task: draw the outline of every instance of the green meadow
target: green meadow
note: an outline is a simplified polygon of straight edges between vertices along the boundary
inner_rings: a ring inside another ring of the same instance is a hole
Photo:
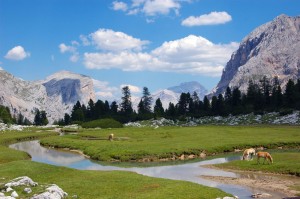
[[[93,159],[104,161],[136,161],[145,158],[149,158],[155,161],[164,158],[172,158],[173,156],[188,155],[198,155],[204,151],[208,155],[227,152],[231,152],[237,149],[242,149],[250,147],[255,147],[276,148],[280,147],[289,148],[300,148],[300,130],[298,126],[200,126],[196,127],[162,127],[154,129],[149,127],[139,128],[103,129],[80,130],[76,135],[68,135],[57,137],[48,137],[41,140],[42,145],[53,146],[59,148],[77,149],[82,151]],[[107,140],[109,134],[113,133],[115,136],[113,142]]]
[[[29,198],[34,194],[43,192],[46,185],[52,184],[56,184],[69,194],[69,198],[75,195],[79,198],[85,199],[90,198],[112,199],[113,198],[160,198],[199,198],[208,199],[227,196],[231,195],[214,188],[207,187],[197,184],[189,182],[170,180],[143,176],[135,173],[122,171],[85,171],[33,162],[28,154],[8,148],[8,144],[33,139],[41,139],[50,136],[56,137],[57,133],[28,131],[24,132],[10,132],[0,133],[0,189],[3,188],[4,184],[17,177],[23,176],[27,176],[39,183],[39,186],[32,188],[34,192],[25,195],[22,191],[24,187],[17,188],[16,191],[20,194],[20,198]]]
[[[234,161],[222,164],[214,165],[219,168],[238,170],[253,171],[262,171],[268,173],[273,173],[286,174],[295,175],[299,177],[300,177],[300,151],[296,151],[298,152],[269,152],[272,156],[274,162],[271,164],[267,163],[267,160],[263,165],[263,159],[260,160],[260,164],[257,164],[257,160],[255,156],[254,157],[253,161]]]
[[[96,129],[81,129],[75,134],[67,134],[63,136],[57,136],[57,133],[44,130],[26,130],[22,132],[8,132],[0,133],[0,187],[11,179],[21,176],[28,176],[41,185],[56,184],[69,194],[69,198],[76,194],[80,198],[198,198],[209,199],[231,195],[218,190],[193,183],[148,177],[125,171],[85,171],[32,162],[28,154],[8,148],[8,144],[33,139],[40,139],[43,144],[62,148],[77,149],[82,151],[93,159],[108,161],[114,160],[123,161],[135,161],[147,157],[166,158],[183,154],[198,154],[203,151],[210,155],[219,154],[249,147],[258,147],[263,146],[269,148],[300,148],[300,131],[298,126],[201,126],[197,127],[178,127],[142,128]],[[273,153],[274,164],[270,166],[266,165],[256,165],[256,161],[237,161],[230,163],[237,168],[248,170],[255,169],[268,172],[299,174],[300,166],[293,161],[300,159],[298,152],[289,153]],[[33,193],[39,193],[44,190],[40,186],[33,188]],[[115,136],[114,141],[107,141],[108,136],[112,132]],[[24,195],[19,187],[20,197],[30,197],[30,195]]]

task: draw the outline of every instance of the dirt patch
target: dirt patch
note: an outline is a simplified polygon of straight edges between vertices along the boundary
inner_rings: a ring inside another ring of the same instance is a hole
[[[201,176],[202,178],[223,183],[226,184],[232,184],[246,186],[250,187],[255,188],[263,189],[267,191],[274,191],[282,193],[290,197],[295,196],[300,194],[300,191],[298,191],[291,188],[296,185],[300,185],[300,178],[292,176],[275,174],[264,174],[260,172],[255,172],[249,171],[243,172],[235,170],[228,170],[226,171],[231,171],[238,174],[240,176],[237,178],[230,177],[214,176]],[[220,168],[215,167],[211,165],[206,165],[206,168],[207,167],[220,170]]]

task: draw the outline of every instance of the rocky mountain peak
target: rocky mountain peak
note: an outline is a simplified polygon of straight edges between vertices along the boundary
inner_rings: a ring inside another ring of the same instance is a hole
[[[263,76],[267,76],[267,78],[272,79],[276,76],[283,87],[289,79],[297,79],[300,75],[300,16],[294,17],[290,17],[286,15],[280,15],[272,21],[258,27],[242,40],[237,51],[233,53],[230,59],[224,69],[220,81],[217,86],[213,91],[213,95],[217,95],[224,92],[228,86],[231,87],[239,87],[241,91],[246,92],[249,80],[256,82],[260,80]]]
[[[20,113],[31,121],[33,121],[36,109],[45,110],[50,123],[63,117],[65,113],[70,113],[74,104],[78,101],[85,104],[91,99],[95,100],[95,93],[92,79],[86,76],[73,73],[66,71],[62,71],[54,74],[48,77],[44,80],[32,82],[23,80],[19,78],[17,78],[3,70],[0,70],[0,104],[9,107],[12,114],[16,115]]]

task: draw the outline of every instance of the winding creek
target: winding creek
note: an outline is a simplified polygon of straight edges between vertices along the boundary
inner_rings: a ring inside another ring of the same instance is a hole
[[[32,158],[32,161],[40,162],[53,165],[62,166],[83,170],[95,170],[110,171],[114,170],[129,171],[135,172],[142,175],[153,177],[163,178],[177,180],[184,180],[212,187],[215,187],[239,197],[241,199],[249,199],[253,193],[262,193],[266,191],[258,189],[254,189],[249,187],[237,186],[239,185],[224,184],[201,178],[202,175],[211,176],[219,176],[239,178],[246,177],[236,173],[212,169],[203,167],[205,165],[223,163],[235,160],[240,159],[240,156],[234,155],[228,157],[211,159],[212,160],[203,160],[198,162],[188,163],[178,165],[143,167],[134,167],[126,168],[115,166],[107,166],[100,163],[102,162],[93,161],[80,154],[72,152],[42,147],[37,140],[22,142],[10,145],[10,147],[19,150],[24,151],[30,154]],[[272,194],[273,199],[287,197],[280,193],[267,191],[268,193]]]

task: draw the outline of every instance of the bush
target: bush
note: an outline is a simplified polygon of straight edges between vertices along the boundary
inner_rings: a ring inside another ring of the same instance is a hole
[[[124,126],[121,123],[113,119],[98,119],[100,120],[95,120],[88,122],[83,123],[80,125],[84,128],[121,128]]]

